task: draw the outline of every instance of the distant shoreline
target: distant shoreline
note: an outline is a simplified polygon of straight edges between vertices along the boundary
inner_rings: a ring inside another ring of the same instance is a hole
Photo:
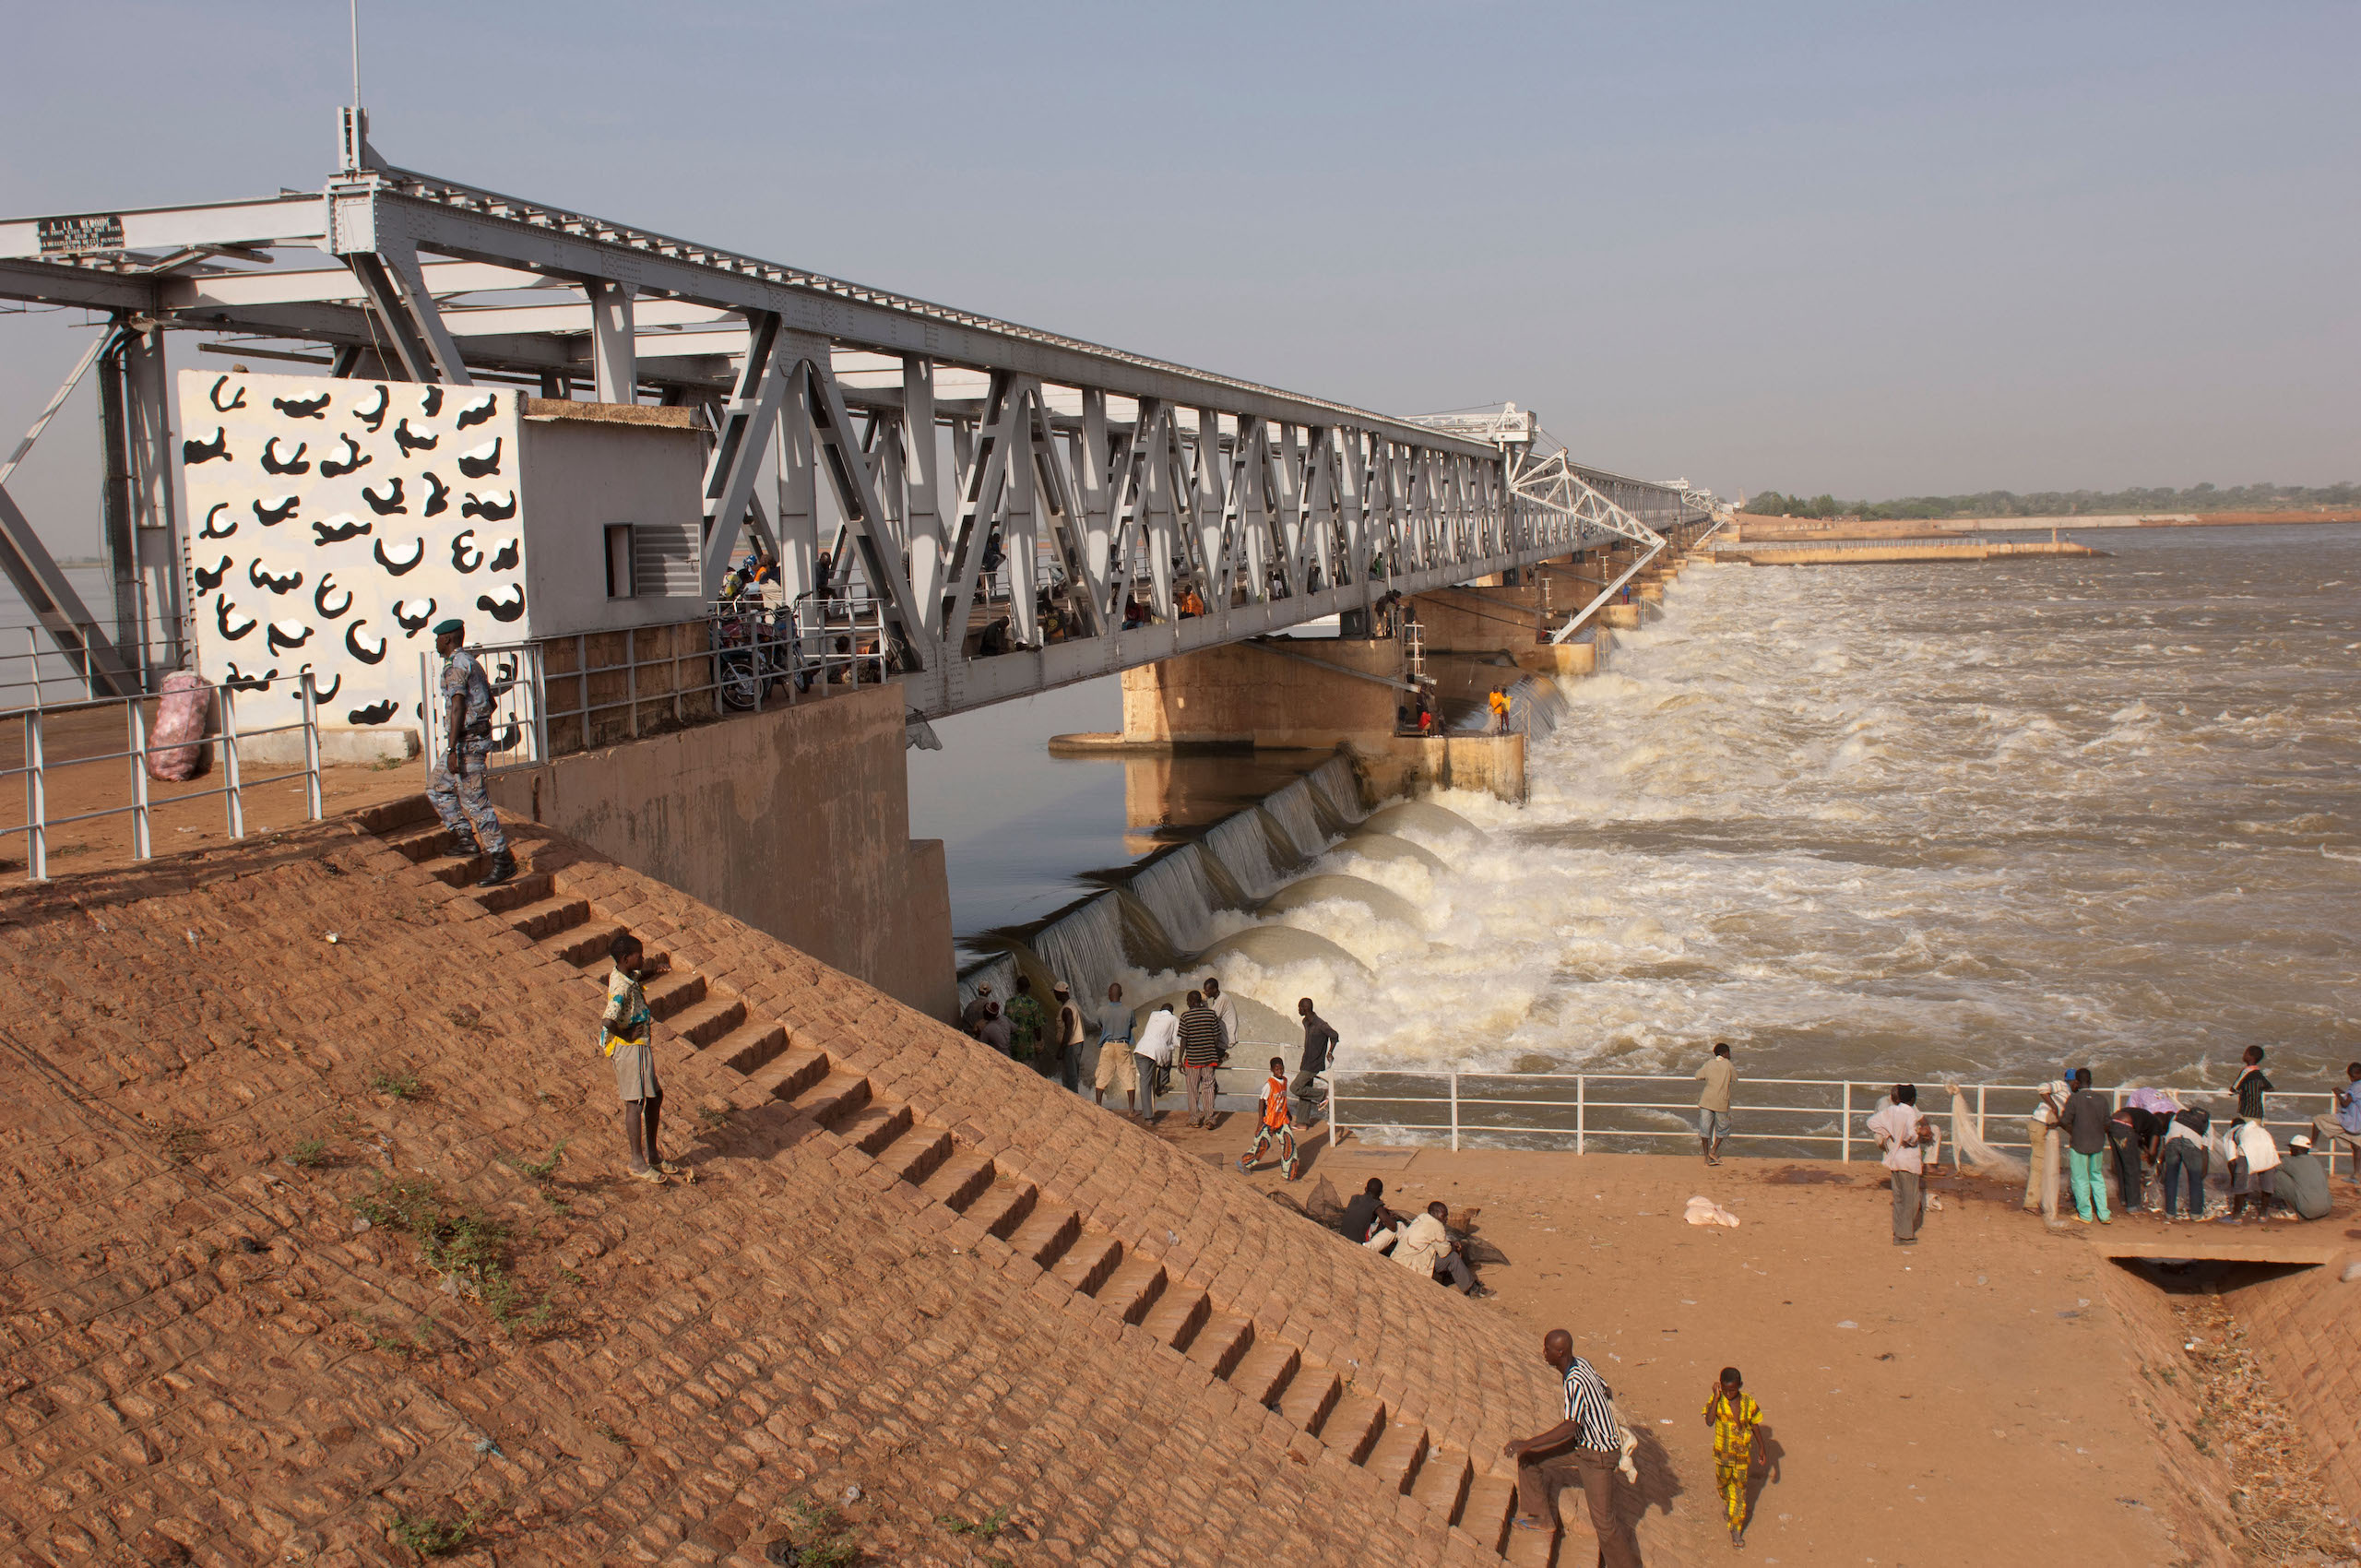
[[[2325,512],[2248,512],[2126,514],[1906,519],[1840,517],[1811,518],[1738,512],[1736,519],[1740,525],[1812,534],[1840,529],[1904,529],[1918,533],[1930,533],[2138,528],[2235,527],[2361,523],[2361,508]]]

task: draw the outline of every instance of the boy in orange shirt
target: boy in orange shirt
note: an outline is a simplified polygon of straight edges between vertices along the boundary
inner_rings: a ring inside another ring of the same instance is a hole
[[[1269,1075],[1261,1092],[1262,1107],[1253,1147],[1238,1161],[1241,1173],[1251,1172],[1264,1149],[1275,1140],[1279,1143],[1281,1153],[1280,1167],[1285,1180],[1291,1182],[1297,1178],[1298,1154],[1288,1099],[1289,1089],[1283,1059],[1274,1058],[1269,1060]]]

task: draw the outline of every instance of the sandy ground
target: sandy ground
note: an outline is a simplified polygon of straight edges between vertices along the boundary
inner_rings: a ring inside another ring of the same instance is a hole
[[[2129,1334],[2108,1298],[2130,1276],[2097,1252],[2080,1224],[2051,1231],[2019,1207],[2016,1192],[1970,1179],[1940,1177],[1921,1244],[1896,1248],[1880,1168],[1732,1158],[1713,1169],[1694,1158],[1373,1148],[1349,1139],[1335,1151],[1316,1146],[1300,1182],[1288,1188],[1270,1170],[1244,1179],[1305,1199],[1322,1176],[1344,1197],[1377,1175],[1397,1210],[1442,1198],[1454,1209],[1479,1208],[1476,1233],[1510,1260],[1480,1271],[1498,1296],[1485,1304],[1542,1332],[1567,1326],[1656,1450],[1643,1449],[1642,1550],[1654,1562],[1911,1565],[2055,1562],[2138,1568],[2210,1559],[2177,1545],[2165,1524],[2189,1486],[2133,1407]],[[1742,1554],[1727,1543],[1702,1408],[1722,1366],[1735,1363],[1765,1413],[1774,1459]],[[2338,1215],[2318,1224],[2204,1228],[2208,1241],[2331,1241],[2355,1224],[2354,1188],[2338,1180]],[[1234,1159],[1248,1138],[1249,1120],[1234,1113],[1211,1135],[1167,1114],[1164,1134],[1193,1152]],[[1703,1194],[1742,1218],[1738,1229],[1691,1227],[1680,1218],[1688,1197]],[[2189,1228],[2127,1218],[2106,1236],[2191,1237]]]

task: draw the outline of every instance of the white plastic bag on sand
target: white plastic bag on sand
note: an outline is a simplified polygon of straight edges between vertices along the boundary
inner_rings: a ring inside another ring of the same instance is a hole
[[[1703,1195],[1696,1195],[1688,1200],[1684,1218],[1690,1225],[1710,1225],[1736,1228],[1740,1224],[1739,1219],[1726,1209]]]
[[[1958,1085],[1949,1085],[1946,1091],[1951,1095],[1952,1137],[1958,1161],[1986,1174],[2022,1179],[2027,1172],[2025,1162],[1994,1148],[1977,1133],[1976,1119]]]
[[[148,742],[147,767],[149,777],[161,781],[185,781],[204,772],[210,749],[203,743],[208,725],[212,693],[199,675],[187,671],[175,671],[164,677]]]

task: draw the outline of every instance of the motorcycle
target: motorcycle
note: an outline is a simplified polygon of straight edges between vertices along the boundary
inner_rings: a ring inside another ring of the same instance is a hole
[[[757,602],[732,608],[716,616],[713,625],[718,688],[722,705],[733,710],[751,710],[794,677],[800,663],[799,646],[792,612],[783,607],[770,612]]]

